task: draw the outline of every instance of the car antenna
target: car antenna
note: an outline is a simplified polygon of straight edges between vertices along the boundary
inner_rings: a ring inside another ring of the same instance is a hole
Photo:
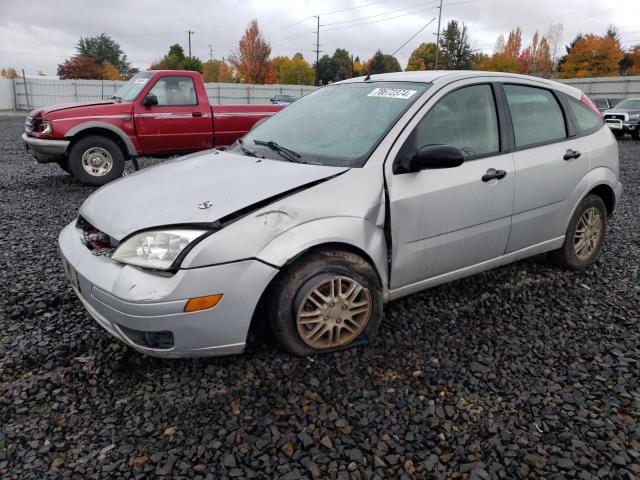
[[[372,74],[368,73],[364,80],[365,82],[370,80],[371,75]]]

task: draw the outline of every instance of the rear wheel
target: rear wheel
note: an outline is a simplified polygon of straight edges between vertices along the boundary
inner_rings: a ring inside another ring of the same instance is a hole
[[[88,136],[79,140],[72,145],[68,159],[68,166],[70,171],[76,179],[83,183],[91,185],[100,186],[122,176],[124,169],[125,160],[123,153],[120,148],[115,142],[108,138],[100,136]]]
[[[290,267],[276,282],[272,289],[269,307],[270,324],[276,338],[288,351],[297,355],[306,355],[341,349],[370,340],[376,333],[382,317],[382,294],[377,274],[371,265],[361,257],[351,252],[335,251],[322,251],[303,257]]]
[[[567,230],[563,247],[551,254],[554,261],[563,266],[575,270],[582,270],[594,263],[601,250],[605,238],[607,214],[605,204],[599,196],[591,194],[582,201],[574,213]]]

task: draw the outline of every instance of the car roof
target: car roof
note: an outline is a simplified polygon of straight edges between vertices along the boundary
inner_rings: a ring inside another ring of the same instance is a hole
[[[425,71],[397,72],[371,75],[368,81],[397,81],[410,82],[447,84],[456,81],[467,79],[485,77],[492,77],[511,78],[515,80],[525,80],[538,83],[550,88],[560,91],[578,99],[582,97],[583,92],[580,90],[571,86],[543,78],[525,75],[502,72],[493,72],[466,70],[429,70]],[[338,82],[337,84],[363,82],[367,77],[362,76]]]

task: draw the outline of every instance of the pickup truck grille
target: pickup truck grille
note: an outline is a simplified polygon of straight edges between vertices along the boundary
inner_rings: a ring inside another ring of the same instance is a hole
[[[618,120],[622,120],[623,122],[626,118],[626,115],[624,114],[605,114],[604,117],[605,121],[608,119]]]
[[[81,216],[79,216],[75,226],[82,232],[81,242],[91,251],[91,253],[97,256],[111,256],[117,247],[119,242],[94,227],[86,220]]]
[[[41,118],[27,116],[24,123],[25,132],[28,133],[32,133],[38,127],[41,122]]]

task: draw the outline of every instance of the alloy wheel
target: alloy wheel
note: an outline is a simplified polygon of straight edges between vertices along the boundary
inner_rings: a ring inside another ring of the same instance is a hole
[[[84,152],[81,159],[82,165],[84,169],[89,175],[96,176],[103,176],[109,173],[113,166],[113,158],[109,151],[100,147],[91,147]]]
[[[601,239],[603,230],[603,220],[602,215],[599,209],[595,207],[589,207],[581,216],[576,227],[574,239],[574,248],[577,258],[582,261],[588,260],[594,253],[597,249]]]

